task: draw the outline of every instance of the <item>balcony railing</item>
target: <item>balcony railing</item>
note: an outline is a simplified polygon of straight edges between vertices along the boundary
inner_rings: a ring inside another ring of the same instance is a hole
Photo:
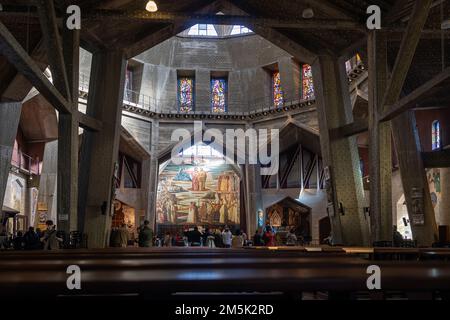
[[[125,105],[156,113],[178,113],[178,102],[173,99],[169,99],[157,98],[131,90],[125,88],[123,100]],[[274,101],[271,96],[263,96],[254,99],[241,106],[246,107],[240,109],[247,111],[235,112],[225,112],[229,115],[248,115],[275,110],[288,106],[304,103],[310,104],[315,100],[305,100],[300,95],[292,97],[281,105],[275,105],[270,101]],[[80,73],[79,88],[81,97],[87,97],[89,89],[89,76]],[[185,114],[213,114],[209,111],[192,111]]]
[[[41,164],[39,158],[35,158],[24,153],[20,150],[18,148],[14,148],[12,156],[11,165],[24,172],[31,175],[31,174],[36,175],[40,175],[41,171]]]

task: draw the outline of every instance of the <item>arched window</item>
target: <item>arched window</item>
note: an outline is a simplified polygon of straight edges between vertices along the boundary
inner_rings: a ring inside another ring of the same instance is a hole
[[[211,80],[211,92],[212,102],[211,109],[213,113],[219,113],[226,112],[227,104],[227,80],[222,78],[214,78],[212,79]]]
[[[305,63],[302,67],[302,98],[305,100],[311,100],[315,99],[314,88],[312,72],[312,69],[310,65],[306,64]]]
[[[178,93],[179,111],[182,112],[190,112],[194,111],[194,79],[190,77],[180,77],[178,80]]]
[[[433,122],[432,127],[432,150],[436,150],[441,148],[440,124],[441,123],[437,120]]]
[[[273,98],[273,102],[275,107],[282,107],[284,102],[283,91],[281,84],[281,80],[280,73],[279,71],[275,71],[272,76],[272,80]]]

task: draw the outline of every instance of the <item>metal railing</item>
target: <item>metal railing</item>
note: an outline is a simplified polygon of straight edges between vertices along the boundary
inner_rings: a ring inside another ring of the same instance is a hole
[[[125,88],[124,93],[124,105],[137,108],[156,113],[168,113],[179,114],[178,107],[178,103],[177,99],[171,99],[157,98],[131,90]],[[252,100],[240,105],[240,109],[247,111],[233,112],[224,112],[228,115],[248,115],[265,112],[303,103],[311,104],[314,99],[305,100],[300,95],[296,95],[288,101],[284,101],[283,104],[275,105],[272,102],[272,96],[264,96],[252,99]],[[87,97],[89,89],[89,77],[84,74],[80,74],[79,85],[80,92],[83,93],[81,96]],[[214,113],[211,111],[199,111],[195,110],[191,112],[183,112],[183,114],[197,114],[218,115],[222,113]],[[229,105],[233,105],[233,102],[228,101]]]
[[[11,160],[11,165],[29,174],[40,175],[41,170],[40,166],[41,164],[39,158],[35,158],[23,152],[19,149],[18,148],[14,148]]]

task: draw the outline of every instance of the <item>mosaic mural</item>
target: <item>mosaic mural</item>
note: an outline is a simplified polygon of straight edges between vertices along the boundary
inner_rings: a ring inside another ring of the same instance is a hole
[[[171,162],[164,164],[159,178],[157,202],[157,223],[181,225],[189,224],[202,225],[208,224],[213,225],[238,225],[240,221],[240,208],[239,193],[240,179],[232,166],[228,164],[221,158],[207,158],[203,157],[199,159],[187,159],[180,165],[175,165]]]

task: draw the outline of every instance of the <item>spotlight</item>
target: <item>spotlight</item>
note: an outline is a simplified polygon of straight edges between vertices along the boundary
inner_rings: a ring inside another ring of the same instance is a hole
[[[307,8],[305,9],[304,9],[302,13],[302,17],[305,19],[310,19],[314,17],[314,12],[312,8]]]
[[[245,120],[247,118],[245,116],[241,116],[241,120]]]
[[[146,6],[146,10],[150,12],[154,12],[158,11],[158,9],[157,5],[155,1],[150,0],[150,1],[147,2]]]
[[[160,114],[159,116],[160,118],[164,118],[164,114]]]

